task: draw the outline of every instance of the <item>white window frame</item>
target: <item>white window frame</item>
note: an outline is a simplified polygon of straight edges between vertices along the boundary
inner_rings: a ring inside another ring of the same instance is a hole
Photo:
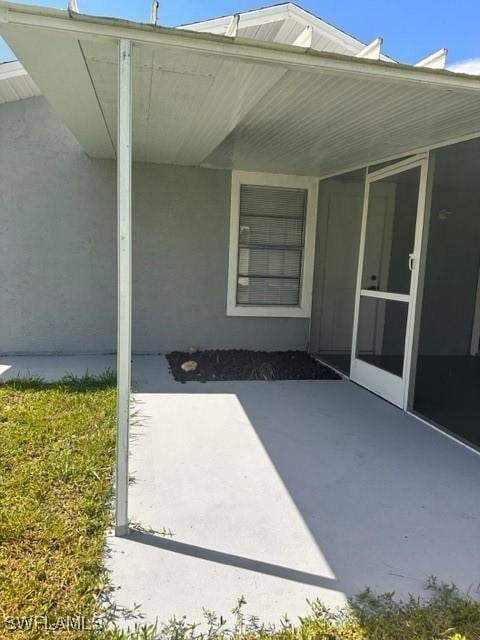
[[[274,317],[309,318],[311,314],[315,244],[318,198],[318,178],[279,174],[271,174],[233,170],[232,175],[230,225],[227,306],[226,312],[228,316]],[[241,305],[237,303],[237,285],[240,203],[240,187],[246,184],[255,185],[307,189],[307,202],[302,270],[300,285],[300,301],[298,305],[284,306],[263,306]]]

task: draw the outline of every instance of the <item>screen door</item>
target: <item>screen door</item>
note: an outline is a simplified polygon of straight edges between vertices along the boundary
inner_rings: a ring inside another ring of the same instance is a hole
[[[405,408],[410,371],[416,294],[418,283],[418,269],[425,202],[428,156],[418,156],[396,164],[366,175],[366,183],[356,296],[350,378],[400,407]]]

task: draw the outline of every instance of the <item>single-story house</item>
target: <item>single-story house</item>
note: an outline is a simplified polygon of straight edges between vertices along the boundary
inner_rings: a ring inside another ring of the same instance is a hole
[[[365,44],[291,2],[175,28],[82,15],[73,4],[66,12],[0,1],[0,32],[19,59],[0,66],[0,232],[0,353],[113,353],[118,345],[120,460],[126,451],[131,354],[195,348],[306,349],[373,393],[475,445],[480,445],[480,357],[480,78],[444,70],[446,50],[437,51],[414,66],[400,64],[382,53],[382,39]],[[127,468],[119,464],[119,496]],[[127,520],[119,503],[118,531]]]

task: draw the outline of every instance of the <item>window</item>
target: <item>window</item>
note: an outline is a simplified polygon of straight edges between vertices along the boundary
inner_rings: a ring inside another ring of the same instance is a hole
[[[317,192],[317,182],[314,178],[233,172],[232,177],[232,200],[230,234],[229,285],[227,307],[227,315],[302,317],[310,316]]]
[[[300,301],[307,195],[306,189],[243,184],[240,187],[240,204],[237,294],[236,300],[237,304],[249,305],[298,306]]]

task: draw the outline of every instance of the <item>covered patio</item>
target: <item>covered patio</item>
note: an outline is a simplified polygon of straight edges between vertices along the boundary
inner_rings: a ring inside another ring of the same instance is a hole
[[[138,603],[146,621],[165,620],[174,615],[200,620],[203,606],[228,615],[242,594],[247,601],[246,611],[260,616],[265,621],[278,621],[286,612],[291,618],[308,612],[307,599],[321,598],[326,604],[339,604],[368,585],[377,591],[394,591],[399,595],[424,594],[424,582],[431,574],[478,598],[479,522],[478,486],[480,479],[478,454],[347,380],[327,381],[200,383],[175,383],[162,356],[137,356],[133,363],[134,400],[139,416],[131,436],[130,517],[134,524],[128,538],[109,537],[108,567],[115,590],[114,599],[127,625],[135,621],[128,612]],[[55,379],[66,373],[96,373],[114,365],[114,357],[1,358],[2,379],[20,374],[41,375]],[[159,535],[162,530],[171,530],[173,537]]]
[[[361,169],[361,186],[378,187],[378,218],[391,225],[374,226],[372,252],[365,240],[369,202],[354,180],[354,198],[364,205],[361,234],[351,254],[355,263],[355,309],[341,318],[346,326],[355,317],[353,345],[369,337],[368,349],[354,348],[349,361],[364,359],[356,380],[406,410],[411,409],[426,249],[422,231],[427,227],[434,172],[431,150],[478,138],[480,79],[447,72],[228,37],[182,31],[0,2],[0,31],[91,160],[117,160],[118,356],[11,357],[1,360],[3,378],[21,372],[55,379],[66,373],[96,372],[115,365],[118,375],[118,410],[116,526],[108,561],[118,605],[130,610],[139,602],[148,621],[185,614],[198,620],[203,606],[225,615],[243,594],[251,611],[266,621],[307,613],[307,597],[335,605],[369,585],[373,590],[420,594],[429,575],[453,582],[464,592],[478,594],[479,466],[476,452],[349,381],[174,383],[162,355],[145,355],[134,358],[133,388],[139,421],[130,429],[132,326],[132,239],[138,222],[132,200],[132,165],[152,178],[139,182],[137,205],[150,204],[138,253],[145,298],[156,294],[155,324],[165,326],[185,348],[195,345],[190,332],[201,325],[198,335],[236,346],[253,339],[312,347],[312,315],[329,300],[314,283],[325,278],[314,270],[315,247],[326,240],[315,228],[322,202],[316,198],[320,181]],[[242,233],[239,194],[244,185],[256,186],[261,175],[261,188],[288,189],[306,197],[294,221],[300,221],[300,256],[292,280],[295,304],[244,306],[237,289],[251,278],[282,279],[268,263],[268,275],[242,273],[237,264]],[[194,241],[191,275],[199,256],[219,254],[219,267],[203,266],[201,293],[215,290],[221,303],[200,297],[196,305],[177,306],[177,271],[191,259],[184,247],[185,236]],[[375,270],[373,283],[362,284],[362,270],[381,260],[388,281],[393,263],[379,240],[402,237],[392,233],[394,219],[408,222],[405,244],[395,246],[402,283],[384,286]],[[401,373],[368,367],[373,350],[370,329],[382,315],[396,331],[390,353],[381,353],[387,341],[374,335],[379,354],[398,359]],[[365,313],[367,330],[359,330],[360,301],[401,309],[401,322],[384,310]],[[158,197],[156,176],[164,175],[173,193],[163,209]],[[205,196],[200,210],[196,201],[205,195],[218,197],[220,217],[208,217],[214,209]],[[227,231],[218,244],[209,242],[221,219]],[[173,349],[171,344],[159,346],[152,330],[149,353]],[[161,236],[163,220],[174,234]],[[192,187],[183,180],[198,170]],[[154,257],[142,262],[146,246]],[[171,529],[173,538],[157,534]],[[398,159],[395,170],[385,165]],[[177,215],[180,201],[184,218]]]

